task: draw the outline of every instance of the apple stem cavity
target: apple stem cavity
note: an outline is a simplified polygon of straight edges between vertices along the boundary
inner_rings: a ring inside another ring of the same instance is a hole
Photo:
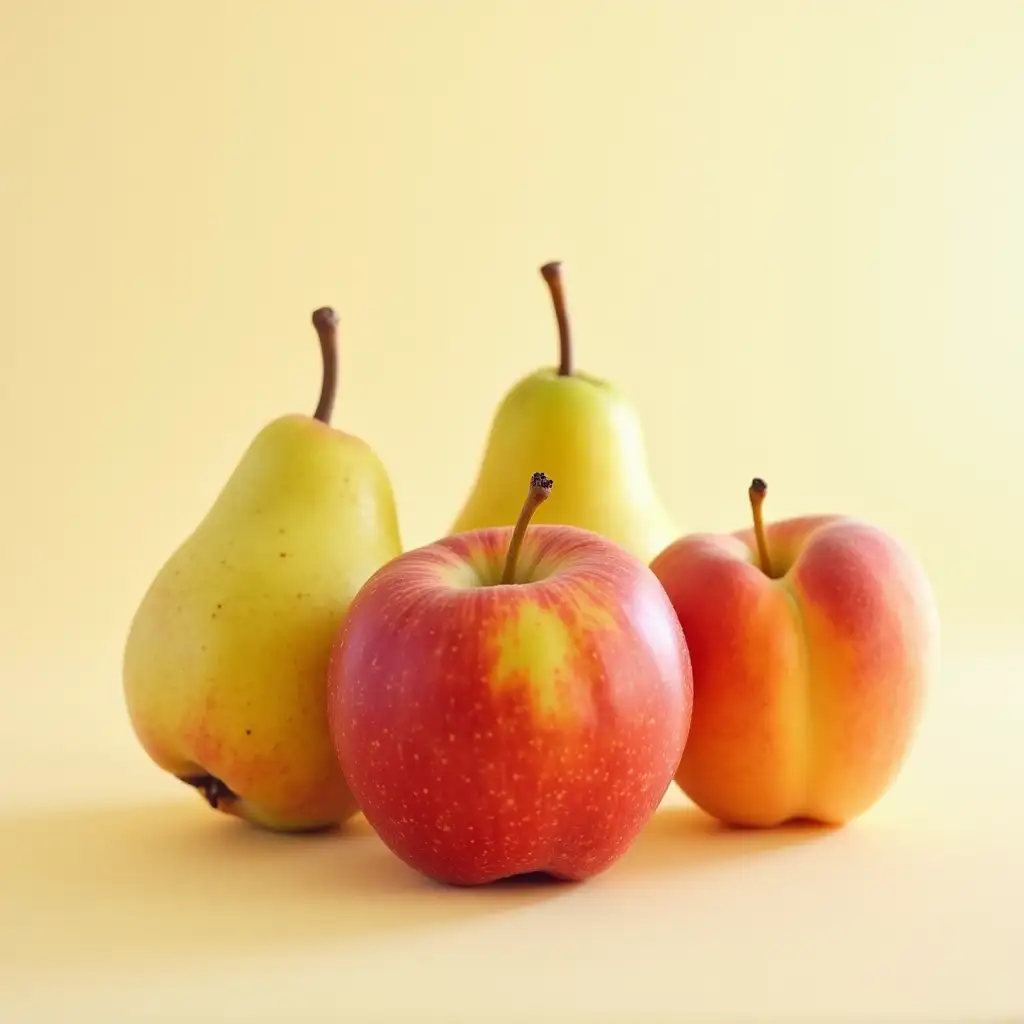
[[[553,261],[542,266],[540,271],[549,289],[554,308],[559,334],[559,351],[560,355],[558,371],[558,376],[572,376],[573,370],[571,335],[562,282],[560,261]]]
[[[749,497],[753,518],[754,531],[757,545],[759,562],[761,571],[770,578],[774,578],[774,571],[769,553],[765,531],[762,508],[768,487],[762,478],[754,478],[749,489]]]
[[[313,311],[312,321],[320,343],[323,367],[322,386],[318,404],[314,413],[314,419],[326,424],[330,422],[334,407],[337,387],[337,338],[339,318],[335,310],[329,307],[323,307]]]
[[[515,526],[509,545],[500,584],[504,585],[514,583],[518,559],[528,526],[536,510],[550,495],[554,482],[542,472],[532,474],[529,490]]]

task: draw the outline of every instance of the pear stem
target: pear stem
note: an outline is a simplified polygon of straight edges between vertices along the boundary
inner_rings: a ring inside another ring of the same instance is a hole
[[[561,264],[557,260],[543,265],[540,271],[548,287],[553,303],[559,334],[559,359],[558,376],[571,376],[573,372],[572,343],[570,328],[565,301],[561,275]]]
[[[765,481],[759,478],[754,478],[748,492],[753,518],[753,523],[761,571],[769,577],[773,577],[773,568],[768,548],[762,512],[762,508],[767,489]]]
[[[321,307],[312,313],[312,322],[319,339],[322,357],[323,371],[321,391],[317,407],[313,415],[315,419],[325,424],[330,422],[336,397],[337,383],[337,338],[339,318],[335,310],[329,307]]]
[[[503,572],[500,580],[500,584],[510,584],[514,582],[517,563],[527,529],[536,510],[550,495],[554,482],[542,472],[532,474],[529,490],[515,526],[509,545]]]

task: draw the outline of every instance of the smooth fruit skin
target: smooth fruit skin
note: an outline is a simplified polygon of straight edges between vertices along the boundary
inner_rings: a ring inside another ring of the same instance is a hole
[[[779,579],[770,579],[758,569],[753,530],[726,535],[695,534],[676,541],[651,564],[679,615],[693,662],[694,704],[690,736],[675,780],[698,806],[728,824],[772,827],[799,818],[840,826],[869,809],[892,784],[914,740],[927,691],[935,678],[939,656],[939,620],[935,599],[921,566],[897,540],[875,527],[845,516],[799,517],[767,526],[766,535]]]
[[[519,583],[497,586],[512,530],[499,528],[451,537],[401,556],[377,572],[355,599],[338,638],[330,670],[329,715],[340,762],[367,820],[390,849],[407,864],[435,880],[460,885],[481,884],[524,873],[543,872],[566,880],[582,880],[606,869],[625,853],[653,814],[670,785],[687,737],[692,695],[689,657],[682,632],[661,586],[646,566],[602,537],[576,528],[539,525],[528,530],[519,561]]]
[[[560,377],[554,369],[541,369],[519,380],[503,398],[491,425],[477,479],[449,532],[455,534],[515,523],[522,504],[521,482],[539,465],[559,483],[553,495],[536,512],[533,522],[569,525],[596,532],[620,545],[646,564],[679,534],[657,493],[648,470],[645,443],[639,418],[635,410],[611,384],[580,372]]]
[[[219,804],[219,810],[268,828],[289,831],[321,828],[342,822],[356,813],[356,805],[337,764],[326,716],[327,669],[334,637],[353,596],[374,570],[401,551],[396,509],[385,469],[365,442],[305,416],[285,416],[269,424],[257,435],[204,520],[161,569],[145,595],[131,625],[124,655],[124,692],[131,724],[144,749],[158,766],[179,777],[207,773],[221,780],[239,799]]]

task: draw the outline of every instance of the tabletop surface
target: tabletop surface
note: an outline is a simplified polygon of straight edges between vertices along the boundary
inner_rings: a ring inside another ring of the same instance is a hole
[[[673,791],[631,851],[606,874],[581,885],[510,884],[470,891],[429,884],[390,854],[360,818],[340,834],[301,838],[269,835],[216,815],[145,762],[116,706],[116,682],[98,703],[98,688],[73,677],[16,688],[1,727],[9,772],[0,792],[0,1021],[190,1021],[484,1021],[941,1020],[1024,1019],[1024,801],[1020,734],[1024,731],[1023,649],[949,654],[913,753],[893,788],[869,813],[840,831],[733,832],[718,827]]]

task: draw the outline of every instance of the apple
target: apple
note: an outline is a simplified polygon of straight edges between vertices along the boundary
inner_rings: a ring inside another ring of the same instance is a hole
[[[329,721],[340,765],[366,820],[394,854],[426,877],[453,885],[480,885],[516,875],[539,873],[578,882],[608,868],[630,848],[670,787],[687,737],[693,692],[686,642],[667,595],[647,565],[610,540],[578,527],[528,523],[535,510],[551,491],[552,480],[537,472],[515,527],[474,529],[402,554],[377,571],[358,592],[340,628],[329,667]]]
[[[939,621],[936,600],[921,565],[898,540],[875,526],[844,515],[808,515],[765,525],[762,513],[766,484],[756,478],[749,491],[754,527],[728,534],[697,533],[676,540],[650,564],[672,602],[687,640],[693,671],[693,713],[689,737],[675,780],[696,806],[731,825],[769,827],[800,819],[839,827],[869,809],[894,782],[916,735],[926,695],[936,675],[939,656]]]

